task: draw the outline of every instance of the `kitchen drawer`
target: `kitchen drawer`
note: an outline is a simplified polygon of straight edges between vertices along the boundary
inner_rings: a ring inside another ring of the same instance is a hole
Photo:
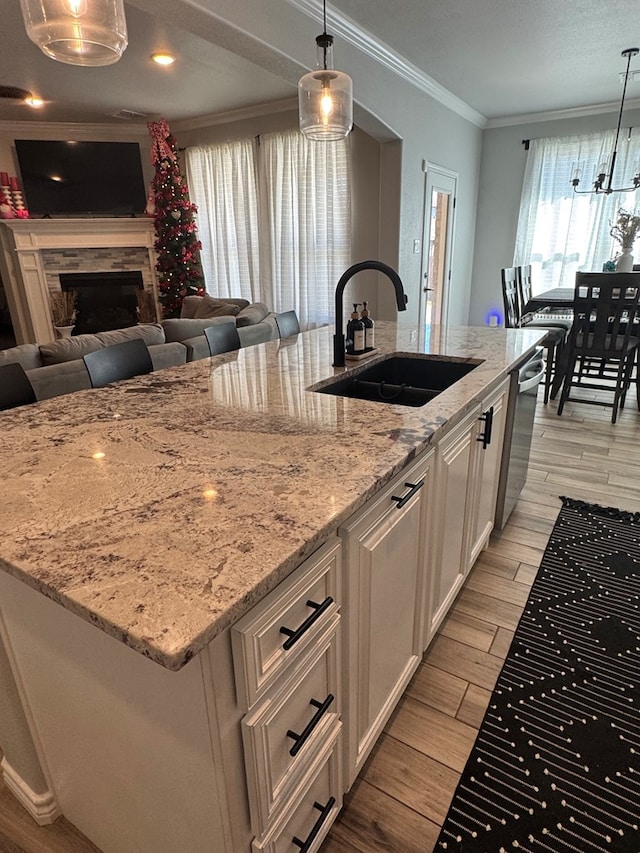
[[[246,712],[273,684],[289,664],[307,651],[318,635],[340,608],[341,541],[333,539],[320,548],[274,590],[232,627],[231,634],[238,704]]]
[[[281,812],[281,817],[262,838],[256,837],[252,844],[252,853],[299,853],[303,845],[308,842],[304,848],[307,853],[317,853],[329,829],[342,807],[341,736],[339,732],[334,741],[327,744],[314,763],[315,772],[309,785],[300,787],[295,797],[290,800],[288,807]]]
[[[333,620],[317,638],[309,654],[299,659],[298,663],[281,683],[251,709],[242,722],[244,748],[252,826],[255,835],[261,835],[285,805],[293,790],[308,783],[309,776],[313,769],[313,759],[328,741],[334,741],[340,727],[339,642],[340,614],[334,614]],[[297,740],[291,734],[299,735]]]

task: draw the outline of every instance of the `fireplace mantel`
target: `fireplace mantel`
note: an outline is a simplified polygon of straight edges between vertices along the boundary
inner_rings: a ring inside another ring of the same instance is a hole
[[[153,220],[149,218],[87,218],[83,219],[46,219],[4,220],[0,222],[0,271],[14,328],[17,343],[43,343],[54,339],[55,335],[50,312],[47,283],[41,252],[47,249],[87,249],[141,247],[147,248],[154,291],[156,291],[155,267],[156,259],[153,246],[155,238]]]

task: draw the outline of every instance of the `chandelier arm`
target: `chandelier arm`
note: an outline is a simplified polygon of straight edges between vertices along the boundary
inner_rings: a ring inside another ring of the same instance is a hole
[[[621,103],[618,118],[616,133],[611,161],[607,186],[608,191],[612,192],[612,184],[616,158],[617,158],[617,149],[623,115],[624,106],[631,61],[634,53],[629,49],[627,57],[627,67],[624,80]]]
[[[580,174],[579,162],[571,182],[575,194],[604,194],[608,195],[615,192],[631,192],[640,189],[640,168],[633,178],[633,186],[627,187],[613,188],[612,184],[618,152],[617,151],[622,121],[631,61],[632,57],[640,53],[640,48],[630,48],[623,50],[621,55],[627,58],[627,67],[624,78],[624,82],[613,150],[607,174],[600,172],[594,182],[593,189],[587,190],[577,190],[580,180]]]

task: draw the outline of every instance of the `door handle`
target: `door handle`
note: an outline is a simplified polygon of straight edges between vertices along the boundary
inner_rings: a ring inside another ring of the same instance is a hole
[[[492,406],[478,418],[483,421],[485,426],[484,432],[475,440],[481,441],[483,449],[487,449],[491,442],[494,410],[493,406]]]
[[[424,484],[424,479],[417,483],[412,483],[406,482],[405,485],[409,490],[404,496],[398,496],[392,495],[391,500],[396,502],[396,508],[399,509],[403,507]]]

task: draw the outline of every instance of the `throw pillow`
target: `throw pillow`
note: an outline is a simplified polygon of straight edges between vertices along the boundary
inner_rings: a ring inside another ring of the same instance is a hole
[[[196,296],[186,296],[183,300],[181,309],[180,318],[186,318],[191,319],[195,318],[195,314],[197,309],[200,304],[202,297]]]
[[[147,346],[162,344],[166,342],[164,330],[161,324],[137,324],[137,325],[126,328],[97,333],[96,336],[101,341],[104,346],[108,346],[124,342],[137,338],[142,338]]]
[[[103,348],[104,344],[95,334],[81,334],[83,335],[74,336],[45,344],[39,346],[41,356],[44,365],[48,365],[80,359],[85,355],[96,350]]]
[[[167,342],[182,342],[196,336],[203,335],[205,328],[216,325],[233,323],[235,327],[235,320],[233,316],[228,315],[220,317],[206,319],[186,318],[172,318],[161,321]]]
[[[264,304],[259,302],[255,302],[240,311],[236,318],[236,325],[239,327],[243,327],[256,324],[265,319],[270,312],[268,307]]]
[[[236,315],[240,312],[239,306],[205,295],[195,311],[194,319],[208,319],[214,317],[228,315]]]

